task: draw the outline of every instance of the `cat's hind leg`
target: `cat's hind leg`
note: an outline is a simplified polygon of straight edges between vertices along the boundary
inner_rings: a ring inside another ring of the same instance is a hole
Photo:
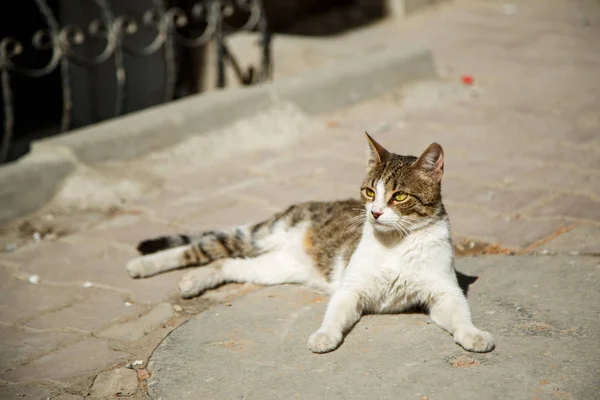
[[[265,285],[274,285],[288,283],[306,284],[327,290],[329,285],[324,277],[320,276],[311,264],[305,260],[294,259],[281,250],[277,250],[251,258],[231,258],[216,261],[205,267],[192,270],[184,275],[179,284],[181,297],[188,298],[196,296],[207,290],[212,289],[229,282],[243,283],[247,282]]]

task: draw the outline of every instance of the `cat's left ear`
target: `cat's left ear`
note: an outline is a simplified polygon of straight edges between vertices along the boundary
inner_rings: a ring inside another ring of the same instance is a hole
[[[389,158],[390,154],[385,148],[379,144],[366,132],[365,133],[369,144],[368,148],[367,159],[367,166],[369,169],[378,164],[384,162]]]
[[[414,163],[413,165],[423,171],[427,177],[431,178],[436,183],[441,181],[444,170],[444,153],[442,147],[436,143],[431,143],[422,154]]]

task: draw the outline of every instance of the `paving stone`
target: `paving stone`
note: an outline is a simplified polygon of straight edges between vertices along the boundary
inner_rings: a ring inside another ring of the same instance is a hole
[[[19,329],[15,327],[0,325],[0,370],[30,358],[38,354],[47,353],[68,343],[76,341],[81,335],[69,332],[33,332]]]
[[[443,200],[470,206],[483,207],[494,212],[509,215],[517,214],[522,209],[538,202],[545,198],[549,197],[553,194],[551,191],[542,189],[504,189],[479,183],[464,179],[453,177],[444,180],[442,187]]]
[[[102,372],[95,379],[91,389],[90,396],[93,399],[105,399],[117,397],[124,397],[132,395],[137,391],[138,385],[137,373],[131,369],[119,368],[114,370]]]
[[[92,285],[109,285],[110,287],[126,291],[126,300],[133,303],[154,304],[158,302],[163,301],[177,292],[177,285],[184,271],[173,271],[153,277],[149,279],[132,279],[125,270],[126,263],[130,260],[130,256],[111,259],[110,262],[106,262],[95,260],[83,265],[82,268],[88,271],[100,271],[92,277],[88,276]]]
[[[35,285],[28,282],[15,279],[7,274],[3,269],[0,269],[0,306],[0,322],[7,323],[13,323],[26,320],[46,311],[60,308],[72,303],[84,296],[84,290],[77,288],[50,286],[42,283]]]
[[[53,387],[49,385],[36,384],[32,383],[28,384],[16,384],[5,382],[0,383],[0,399],[12,400],[14,399],[35,400],[58,399],[61,397],[53,397],[59,393],[60,393],[59,389]],[[72,400],[67,398],[66,398],[63,400]]]
[[[268,151],[254,151],[243,154],[244,163],[233,163],[228,160],[225,162],[219,162],[199,171],[187,172],[168,178],[166,188],[174,188],[186,192],[201,190],[205,192],[208,198],[216,190],[259,177],[252,172],[254,167],[258,164],[275,156],[275,153]]]
[[[85,237],[98,238],[107,241],[117,242],[123,244],[130,245],[134,248],[141,241],[150,237],[161,236],[168,234],[174,234],[179,232],[179,227],[170,225],[165,222],[160,222],[152,221],[146,218],[131,216],[126,216],[112,221],[82,234]],[[158,215],[166,220],[168,220],[168,216]]]
[[[546,251],[550,253],[573,254],[579,254],[600,255],[600,225],[585,224],[574,227],[575,228],[557,237],[546,244],[534,250],[540,252]]]
[[[90,332],[100,329],[120,319],[130,317],[137,314],[140,310],[138,304],[126,305],[122,295],[106,291],[98,291],[91,289],[95,293],[71,306],[65,308],[55,312],[45,314],[28,322],[26,326],[36,329],[53,329],[66,327],[80,330]]]
[[[303,184],[283,183],[270,183],[266,182],[246,188],[240,195],[249,196],[264,201],[274,210],[281,211],[293,204],[308,201],[328,201],[352,197],[356,197],[357,189],[353,190],[347,186],[338,185],[329,180],[322,180],[316,179],[312,182]],[[271,210],[267,216],[274,214]]]
[[[182,273],[177,271],[150,279],[135,280],[130,278],[125,269],[125,265],[131,258],[139,256],[133,244],[128,248],[122,244],[129,244],[124,238],[138,237],[138,239],[128,241],[135,243],[139,240],[155,236],[160,236],[176,232],[182,233],[182,228],[160,230],[151,224],[154,230],[144,231],[149,226],[142,224],[136,230],[128,226],[123,233],[116,228],[118,239],[124,241],[120,244],[116,243],[117,237],[109,235],[101,236],[109,240],[115,237],[115,243],[94,237],[95,233],[86,232],[72,236],[57,244],[60,251],[48,250],[49,258],[37,251],[20,260],[23,264],[21,273],[35,274],[39,275],[41,280],[50,280],[55,283],[79,285],[83,289],[83,284],[90,283],[94,286],[106,286],[128,292],[122,296],[131,302],[148,303],[154,304],[167,298],[178,291],[176,287]]]
[[[65,382],[72,378],[96,371],[108,365],[113,364],[128,358],[129,354],[122,352],[112,350],[108,348],[106,341],[95,338],[89,338],[45,356],[23,366],[18,367],[11,371],[5,373],[3,379],[15,382],[21,382],[48,379],[61,381]]]
[[[161,204],[156,204],[154,211],[154,215],[166,221],[175,227],[169,230],[180,229],[181,226],[185,226],[189,221],[189,216],[202,214],[208,216],[215,212],[225,211],[233,208],[239,205],[240,200],[232,196],[217,194],[207,199],[204,194],[196,192],[192,192],[181,196],[167,200]]]
[[[246,224],[259,222],[273,215],[274,211],[267,206],[264,202],[245,199],[244,196],[248,193],[246,189],[228,193],[222,196],[222,201],[228,204],[227,208],[216,205],[210,209],[202,206],[187,214],[184,220],[186,225],[195,231],[200,231],[218,229],[224,229],[230,227]]]
[[[530,214],[536,216],[559,216],[573,218],[590,220],[600,222],[600,202],[590,197],[575,194],[571,195],[565,195],[557,196],[550,200],[536,207],[530,211]]]
[[[106,264],[119,260],[125,260],[138,255],[133,247],[129,249],[122,245],[92,238],[82,234],[72,236],[62,241],[56,242],[56,246],[47,247],[46,250],[29,252],[20,259],[21,267],[19,272],[39,275],[42,281],[82,283],[88,281],[93,281],[107,273],[102,269],[86,268],[90,261],[97,261]]]
[[[147,314],[138,319],[111,327],[98,333],[96,336],[99,337],[122,340],[138,340],[153,329],[167,322],[174,314],[173,309],[170,303],[160,303]]]
[[[450,219],[453,238],[472,238],[499,244],[505,247],[514,248],[524,248],[535,242],[551,235],[561,228],[571,225],[568,221],[558,219],[526,218],[508,219],[504,216],[490,214],[477,209],[467,208],[451,203],[446,203],[447,208]]]
[[[67,259],[75,255],[69,253],[72,251],[76,251],[68,241],[62,239],[55,241],[49,241],[33,242],[16,250],[16,251],[3,255],[3,258],[19,265],[27,265],[35,259],[48,258],[52,259],[56,258],[63,259]],[[84,256],[84,252],[80,251],[77,257],[81,257]],[[49,258],[48,255],[52,255]]]

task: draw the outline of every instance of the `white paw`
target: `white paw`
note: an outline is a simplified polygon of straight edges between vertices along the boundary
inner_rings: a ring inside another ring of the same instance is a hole
[[[488,352],[493,350],[495,346],[493,337],[490,333],[474,328],[469,328],[457,331],[454,336],[454,340],[466,350],[474,352]]]
[[[154,266],[152,262],[143,257],[137,257],[127,262],[126,269],[132,278],[140,278],[147,277],[154,274]]]
[[[341,334],[332,334],[328,332],[322,331],[319,330],[311,335],[308,341],[308,346],[310,350],[314,353],[324,353],[332,351],[336,349],[341,343],[343,338]]]
[[[179,283],[179,290],[182,298],[191,298],[199,295],[206,290],[214,286],[216,275],[215,269],[203,267],[186,273],[181,279]]]

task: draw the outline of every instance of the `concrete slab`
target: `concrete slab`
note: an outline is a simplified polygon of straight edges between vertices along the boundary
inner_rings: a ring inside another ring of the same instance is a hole
[[[497,349],[487,354],[468,353],[453,343],[451,336],[432,324],[423,313],[366,317],[352,330],[339,350],[323,355],[311,354],[306,345],[307,337],[318,327],[328,300],[303,288],[294,286],[271,287],[238,299],[230,306],[217,306],[196,317],[173,332],[155,351],[149,364],[152,376],[147,388],[152,399],[242,398],[283,399],[299,398],[326,399],[508,399],[554,398],[597,399],[600,322],[598,317],[600,265],[597,257],[505,257],[459,258],[456,269],[469,276],[480,277],[469,289],[475,323],[496,335]]]

